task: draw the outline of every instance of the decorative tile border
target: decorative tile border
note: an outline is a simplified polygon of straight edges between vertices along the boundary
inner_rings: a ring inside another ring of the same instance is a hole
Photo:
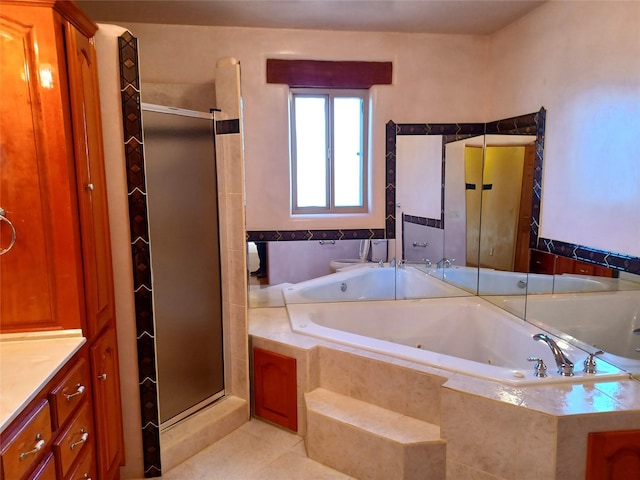
[[[336,229],[334,230],[277,230],[247,231],[246,234],[247,241],[251,242],[256,241],[298,241],[341,240],[364,239],[384,239],[384,229],[354,229],[350,230],[342,229]]]
[[[150,262],[149,239],[141,114],[140,105],[140,89],[137,39],[126,31],[118,40],[120,64],[120,81],[123,118],[125,155],[132,252],[139,380],[141,411],[144,472],[145,478],[160,477],[162,473],[161,468],[160,431],[155,353],[154,320],[152,297],[152,280]]]
[[[235,134],[240,133],[240,119],[230,119],[228,120],[217,120],[215,123],[216,135],[231,134]]]
[[[588,247],[539,237],[538,242],[537,249],[550,253],[603,266],[617,270],[627,272],[633,274],[640,275],[640,257],[635,257],[602,250],[595,249]]]
[[[441,220],[403,214],[402,221],[403,219],[403,223],[408,223],[442,229],[443,228],[443,223]]]

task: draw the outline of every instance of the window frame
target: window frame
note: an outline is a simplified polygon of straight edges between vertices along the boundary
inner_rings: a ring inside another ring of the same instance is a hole
[[[370,108],[370,91],[366,89],[299,88],[289,88],[289,109],[290,165],[290,184],[291,194],[290,203],[292,215],[339,215],[369,213],[369,171],[370,167],[369,152]],[[295,97],[324,97],[328,100],[325,107],[326,143],[328,151],[326,157],[326,196],[328,205],[324,207],[311,206],[307,207],[298,207],[297,176],[298,171],[295,127],[296,123],[295,110]],[[335,169],[334,146],[333,105],[334,99],[339,97],[358,98],[362,100],[361,125],[361,144],[360,169],[361,205],[343,206],[335,206]]]

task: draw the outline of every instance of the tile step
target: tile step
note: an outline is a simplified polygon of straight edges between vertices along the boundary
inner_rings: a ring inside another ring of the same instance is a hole
[[[407,480],[422,479],[445,480],[446,442],[441,439],[439,426],[321,388],[305,394],[305,401],[307,409],[307,428],[306,443],[309,457],[344,473],[362,479]]]
[[[246,400],[233,396],[226,396],[217,402],[166,430],[161,432],[162,464],[162,470],[166,472],[238,428],[248,421],[249,415],[248,405]]]

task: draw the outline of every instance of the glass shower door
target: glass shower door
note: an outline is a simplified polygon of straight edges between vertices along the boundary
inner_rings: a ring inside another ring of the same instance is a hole
[[[161,427],[166,428],[218,398],[224,394],[221,288],[215,154],[212,117],[208,114],[192,116],[146,110],[143,104],[144,150],[150,237],[150,243],[160,417]]]

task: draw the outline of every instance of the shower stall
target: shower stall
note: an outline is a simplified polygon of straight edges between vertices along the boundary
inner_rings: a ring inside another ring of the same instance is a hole
[[[214,125],[213,113],[200,112],[142,103],[143,146],[147,197],[156,350],[157,384],[159,399],[160,428],[165,429],[208,405],[224,395],[221,283]]]

